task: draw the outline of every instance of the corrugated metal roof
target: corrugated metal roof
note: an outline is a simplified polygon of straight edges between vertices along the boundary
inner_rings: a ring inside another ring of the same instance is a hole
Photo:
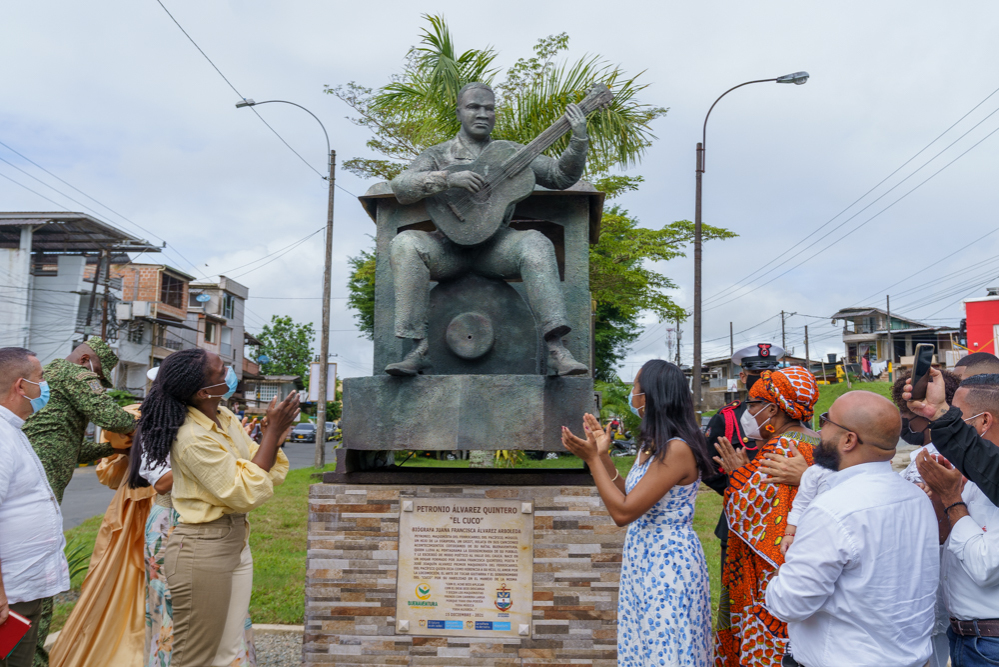
[[[18,248],[20,243],[20,228],[29,225],[33,227],[32,248],[33,253],[72,254],[101,251],[105,249],[121,252],[131,251],[160,252],[160,247],[133,236],[107,223],[83,213],[71,212],[0,212],[0,248]]]

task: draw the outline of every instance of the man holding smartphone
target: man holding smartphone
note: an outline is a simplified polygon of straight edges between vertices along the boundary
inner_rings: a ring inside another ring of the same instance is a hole
[[[975,484],[993,504],[999,505],[999,447],[982,437],[973,425],[966,422],[960,409],[949,405],[946,400],[944,378],[939,370],[930,368],[929,373],[931,381],[927,384],[925,398],[913,400],[911,383],[906,385],[903,392],[903,398],[908,401],[910,411],[931,420],[930,426],[932,441],[942,455]],[[978,379],[996,387],[999,393],[999,375],[974,375]]]

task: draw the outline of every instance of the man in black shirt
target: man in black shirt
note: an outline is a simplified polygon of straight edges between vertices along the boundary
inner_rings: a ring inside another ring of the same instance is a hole
[[[912,387],[909,383],[904,388],[903,396],[912,412],[929,418],[932,442],[939,452],[966,477],[977,485],[993,504],[999,505],[999,446],[980,436],[974,424],[980,419],[970,418],[965,420],[960,409],[947,404],[943,377],[939,370],[930,368],[931,381],[928,385],[925,399],[921,401],[910,400]],[[999,374],[984,374],[973,376],[963,382],[958,391],[967,391],[974,385],[976,392],[990,394],[994,402],[999,404]],[[984,418],[983,414],[974,417]]]

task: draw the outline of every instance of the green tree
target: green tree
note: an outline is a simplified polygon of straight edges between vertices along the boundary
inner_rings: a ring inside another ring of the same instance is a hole
[[[667,113],[667,109],[643,103],[637,98],[647,85],[598,56],[588,56],[573,62],[557,62],[557,56],[568,48],[569,37],[565,33],[538,40],[532,57],[520,59],[501,75],[494,65],[497,53],[491,48],[459,52],[443,18],[425,15],[428,25],[422,30],[421,43],[408,51],[402,73],[377,91],[353,83],[325,89],[349,105],[358,115],[351,121],[373,132],[367,146],[383,158],[346,160],[344,167],[362,177],[391,179],[426,148],[452,138],[460,127],[455,114],[457,92],[467,83],[480,80],[493,86],[497,96],[497,123],[492,137],[527,144],[562,115],[567,104],[580,101],[595,82],[606,83],[615,95],[611,106],[588,117],[590,146],[585,177],[612,198],[639,187],[643,177],[613,172],[636,165],[655,139],[650,124]],[[644,312],[652,312],[661,320],[687,317],[666,291],[676,288],[674,283],[648,266],[649,262],[667,261],[683,255],[683,247],[693,239],[693,225],[688,221],[673,222],[656,229],[644,228],[624,210],[615,206],[604,212],[600,242],[590,248],[590,285],[596,308],[595,378],[616,381],[614,370],[640,332],[638,317]],[[373,338],[375,259],[373,252],[365,251],[349,260],[353,271],[348,283],[349,301],[363,336]],[[735,236],[724,229],[704,226],[704,240]],[[555,157],[563,151],[569,139],[565,136],[547,151]]]
[[[639,226],[639,221],[619,206],[612,206],[603,213],[599,243],[590,247],[590,287],[592,298],[596,304],[595,341],[596,366],[594,370],[596,379],[611,382],[617,379],[613,369],[626,356],[629,346],[640,335],[639,316],[644,312],[652,312],[660,321],[686,319],[686,312],[675,303],[667,291],[677,287],[669,278],[649,267],[646,262],[668,261],[684,255],[683,248],[693,240],[694,226],[690,221],[677,221],[656,229]],[[732,238],[734,234],[728,230],[702,224],[703,240]]]
[[[312,358],[312,344],[316,336],[311,323],[301,324],[295,323],[290,316],[281,316],[273,315],[269,324],[264,325],[261,332],[257,337],[261,342],[260,353],[268,357],[268,361],[260,365],[262,373],[272,375],[297,375],[307,381],[310,362]]]
[[[612,167],[626,168],[636,164],[655,138],[649,124],[667,113],[667,109],[639,102],[636,96],[648,86],[598,56],[589,56],[572,63],[556,63],[555,57],[569,47],[567,33],[538,40],[532,57],[519,59],[497,83],[497,69],[492,66],[497,55],[492,48],[472,49],[459,54],[443,17],[424,15],[429,25],[423,29],[421,43],[408,51],[402,73],[376,92],[354,82],[342,86],[326,86],[325,92],[337,96],[358,114],[351,121],[373,132],[367,146],[385,159],[354,158],[343,163],[344,168],[362,177],[391,179],[426,148],[452,138],[460,127],[455,112],[458,90],[467,83],[480,80],[493,86],[497,99],[497,121],[492,137],[526,144],[563,115],[566,104],[581,101],[594,83],[605,83],[615,95],[612,105],[589,116],[590,149],[585,177],[610,195],[636,188],[642,177],[609,174]],[[557,157],[568,144],[569,136],[565,135],[546,152]]]
[[[375,255],[373,251],[362,250],[359,255],[347,259],[352,270],[348,283],[348,294],[347,305],[355,311],[354,317],[358,327],[364,337],[373,340],[374,318],[375,274]]]

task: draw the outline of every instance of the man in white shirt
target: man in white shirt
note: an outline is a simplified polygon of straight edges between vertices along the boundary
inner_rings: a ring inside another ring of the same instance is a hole
[[[943,458],[922,455],[917,458],[917,466],[926,483],[932,490],[938,515],[944,528],[945,541],[941,566],[944,600],[951,617],[948,635],[952,665],[963,667],[999,664],[999,508],[988,499],[974,483],[966,481],[961,473]],[[993,443],[999,443],[999,375],[982,374],[970,377],[962,383],[952,399],[952,405],[960,409],[965,422],[971,425],[981,437]]]
[[[48,388],[42,377],[42,366],[33,353],[25,348],[0,348],[0,625],[6,622],[11,611],[27,618],[32,624],[31,629],[6,659],[0,659],[0,667],[31,667],[35,651],[37,621],[42,611],[42,600],[69,589],[70,582],[67,562],[64,553],[65,544],[60,507],[49,484],[42,464],[21,428],[26,418],[43,407],[48,397]]]
[[[822,442],[814,451],[815,464],[839,471],[828,479],[830,489],[816,497],[803,516],[785,561],[766,589],[766,607],[774,616],[787,622],[792,656],[785,656],[785,664],[812,667],[924,667],[931,653],[930,639],[939,571],[939,537],[932,505],[924,492],[892,471],[891,464],[902,423],[897,408],[885,398],[867,391],[854,391],[841,396],[820,419]]]

